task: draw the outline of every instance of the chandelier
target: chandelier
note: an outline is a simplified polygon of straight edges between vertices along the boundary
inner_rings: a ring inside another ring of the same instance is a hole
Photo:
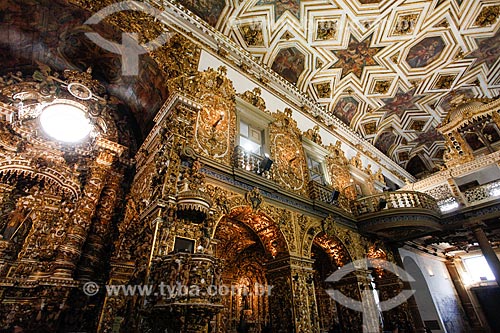
[[[54,102],[43,107],[39,116],[40,125],[44,132],[50,137],[56,140],[66,143],[74,143],[79,142],[88,137],[91,132],[93,127],[87,115],[87,113],[83,105],[67,100],[55,100]]]
[[[98,96],[105,92],[104,87],[97,81],[92,78],[90,69],[85,72],[66,70],[62,75],[49,69],[42,67],[40,71],[35,71],[31,78],[15,80],[11,83],[0,88],[1,94],[10,98],[13,111],[9,118],[14,130],[29,133],[33,139],[38,138],[51,142],[61,147],[69,147],[86,145],[102,134],[110,134],[115,131],[109,128],[109,117],[108,112],[102,112],[109,108],[107,99]]]

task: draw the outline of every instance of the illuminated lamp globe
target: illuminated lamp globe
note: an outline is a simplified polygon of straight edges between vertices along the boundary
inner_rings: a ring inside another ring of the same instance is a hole
[[[85,111],[75,105],[64,103],[55,103],[47,106],[43,109],[39,119],[44,132],[51,137],[59,141],[67,143],[75,143],[81,141],[89,135],[92,129],[90,121],[86,116]]]

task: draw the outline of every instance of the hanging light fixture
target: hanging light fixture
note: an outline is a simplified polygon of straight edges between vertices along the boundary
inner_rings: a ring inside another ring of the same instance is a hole
[[[89,135],[92,129],[92,126],[84,107],[78,103],[66,100],[57,100],[52,103],[43,107],[39,117],[40,124],[44,132],[53,139],[66,143],[76,143],[81,141]]]

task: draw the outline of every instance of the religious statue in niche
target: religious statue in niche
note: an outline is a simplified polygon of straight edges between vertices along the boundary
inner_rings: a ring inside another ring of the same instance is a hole
[[[1,232],[0,239],[9,240],[16,242],[22,238],[24,238],[25,234],[28,232],[31,225],[31,221],[28,214],[27,208],[23,204],[22,198],[17,201],[15,209],[9,213],[4,215],[1,222],[0,227]]]

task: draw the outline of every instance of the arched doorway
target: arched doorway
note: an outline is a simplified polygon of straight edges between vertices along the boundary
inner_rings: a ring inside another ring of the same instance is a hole
[[[432,332],[445,332],[437,309],[428,286],[423,274],[415,260],[408,256],[403,259],[403,264],[406,271],[412,276],[415,281],[410,281],[411,288],[416,291],[414,295],[422,320],[427,323],[432,322],[441,328],[437,329],[433,329]]]
[[[332,328],[334,332],[362,332],[362,319],[360,313],[343,306],[335,301],[327,292],[330,288],[338,290],[348,297],[359,300],[361,295],[359,290],[356,276],[353,274],[348,274],[337,283],[335,284],[324,281],[334,272],[352,260],[347,250],[338,238],[328,235],[324,232],[320,232],[313,240],[311,251],[311,258],[315,260],[313,265],[314,277],[315,293],[318,310],[320,328],[320,332],[329,332]]]
[[[276,313],[284,309],[277,309],[274,301],[279,302],[277,293],[268,291],[274,284],[273,278],[268,276],[268,264],[288,254],[286,242],[280,230],[271,219],[261,212],[255,212],[249,207],[237,207],[228,214],[222,217],[216,228],[214,237],[216,257],[224,260],[224,267],[222,275],[223,284],[227,287],[228,293],[223,298],[224,309],[211,324],[215,332],[261,332],[272,328],[272,317],[282,317]],[[273,332],[279,332],[276,328]]]

